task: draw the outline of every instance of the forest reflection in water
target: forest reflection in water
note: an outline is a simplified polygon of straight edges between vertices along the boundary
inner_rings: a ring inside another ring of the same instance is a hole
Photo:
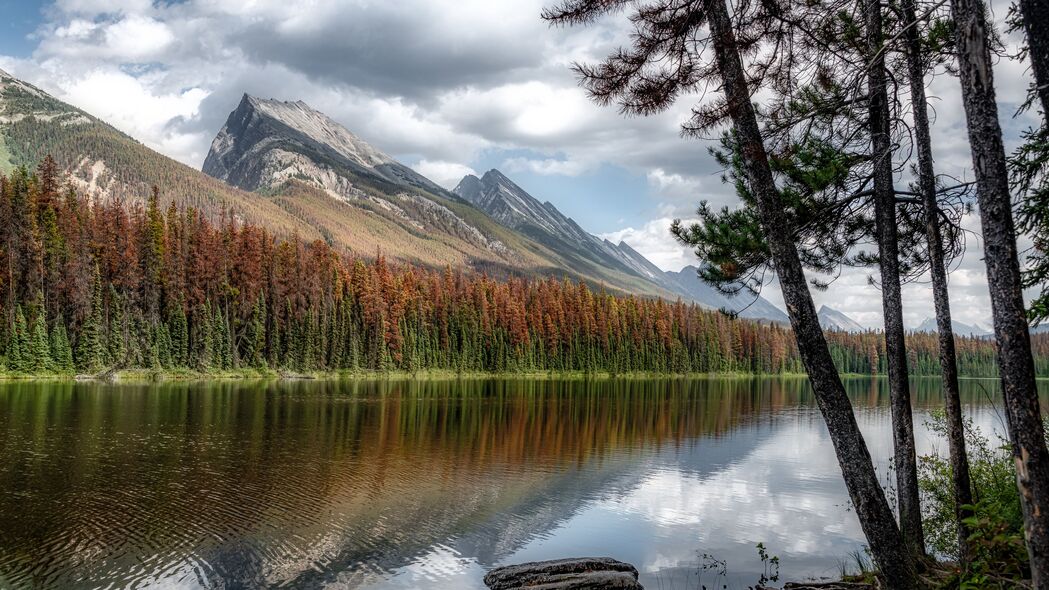
[[[794,577],[828,575],[861,540],[826,433],[804,378],[709,378],[687,379],[559,380],[469,380],[221,382],[108,385],[88,383],[9,383],[0,385],[0,587],[209,587],[290,585],[299,587],[480,588],[484,570],[497,564],[583,554],[611,555],[638,565],[648,588],[684,587],[697,581],[703,552],[728,561],[730,587],[754,583],[759,566],[753,546],[759,541],[781,556],[783,573]],[[891,448],[885,380],[855,377],[846,382],[873,455],[884,466]],[[967,412],[986,429],[997,428],[995,381],[965,381],[963,396]],[[919,413],[940,405],[938,380],[915,380],[914,397]],[[925,452],[942,445],[922,430],[918,442]]]

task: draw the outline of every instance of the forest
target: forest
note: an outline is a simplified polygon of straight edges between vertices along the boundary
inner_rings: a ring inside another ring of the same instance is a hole
[[[3,304],[2,359],[8,373],[96,373],[110,368],[189,369],[205,373],[241,369],[296,371],[416,371],[434,369],[464,372],[572,371],[618,373],[801,373],[804,369],[789,327],[736,319],[691,303],[622,295],[566,280],[511,277],[503,281],[475,273],[389,264],[381,253],[369,259],[336,250],[325,242],[278,237],[231,214],[213,222],[195,208],[159,207],[159,188],[141,205],[114,200],[92,203],[66,185],[53,160],[47,157],[34,171],[19,169],[0,179],[0,232]],[[836,364],[845,373],[883,373],[886,369],[885,341],[877,331],[859,334],[832,332],[828,335]],[[997,371],[992,340],[959,336],[957,346],[962,374],[991,377]],[[936,375],[939,369],[935,334],[911,334],[908,357],[915,374]],[[1035,339],[1039,370],[1049,373],[1049,337]]]

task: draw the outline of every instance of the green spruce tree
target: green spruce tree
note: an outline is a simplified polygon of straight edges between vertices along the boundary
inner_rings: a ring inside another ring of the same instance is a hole
[[[53,369],[48,332],[47,330],[45,313],[42,305],[36,314],[29,345],[31,365],[26,368],[33,373],[46,373]]]
[[[51,333],[50,344],[54,370],[63,373],[68,373],[74,371],[74,365],[72,351],[64,323],[59,321],[53,329]]]

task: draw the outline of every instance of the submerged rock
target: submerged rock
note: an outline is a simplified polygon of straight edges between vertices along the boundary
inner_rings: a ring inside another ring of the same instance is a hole
[[[638,582],[638,572],[634,566],[611,558],[569,558],[507,566],[494,569],[485,576],[484,583],[492,590],[510,590],[521,589],[544,590],[610,590],[614,589],[633,590],[644,590]]]

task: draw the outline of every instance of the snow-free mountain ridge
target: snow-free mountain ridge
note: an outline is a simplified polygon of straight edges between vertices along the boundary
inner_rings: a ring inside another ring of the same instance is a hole
[[[983,328],[976,324],[967,324],[956,320],[952,320],[952,330],[956,336],[970,336],[981,337],[990,336],[993,332]],[[928,317],[913,331],[918,332],[925,332],[934,333],[938,332],[938,326],[935,317]]]
[[[466,175],[452,192],[480,209],[504,226],[519,231],[569,257],[578,265],[615,269],[655,284],[660,288],[709,308],[738,312],[743,317],[781,322],[788,321],[787,315],[765,299],[742,294],[733,296],[722,293],[699,279],[697,267],[689,266],[677,272],[663,271],[623,241],[616,244],[588,233],[573,220],[563,214],[549,201],[541,202],[498,170],[492,169],[479,178],[473,175]]]
[[[828,306],[824,305],[818,310],[817,315],[821,326],[826,330],[846,332],[864,332],[865,328],[857,322],[845,314]]]

